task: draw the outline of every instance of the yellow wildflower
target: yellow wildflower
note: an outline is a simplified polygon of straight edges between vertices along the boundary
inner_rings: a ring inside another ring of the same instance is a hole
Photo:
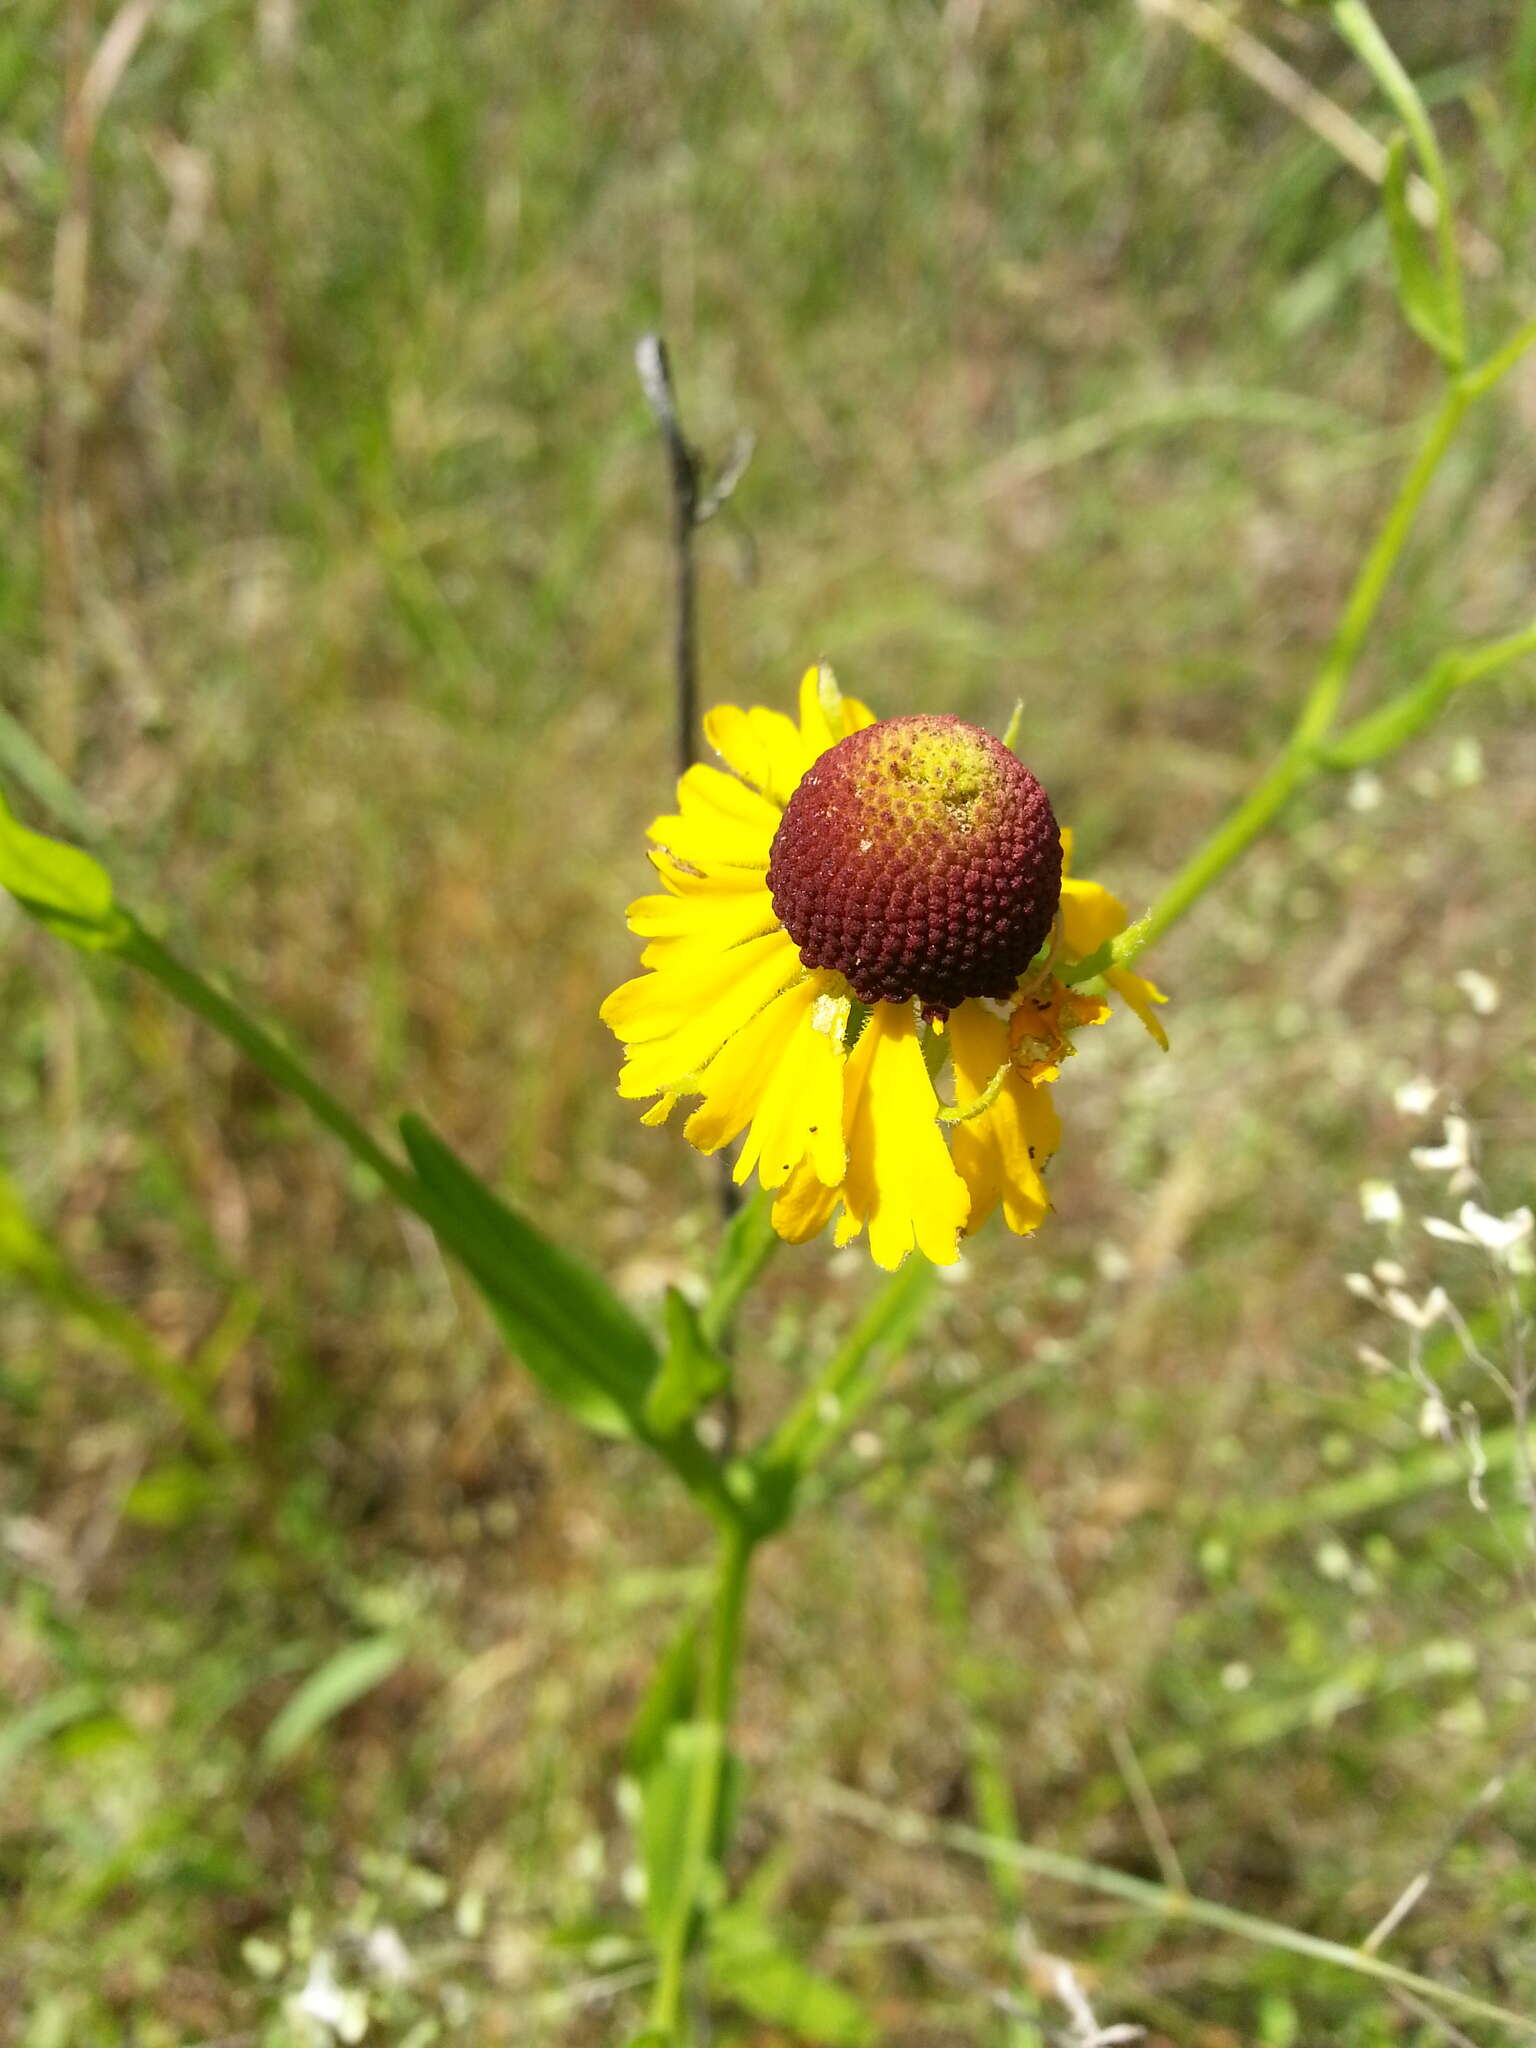
[[[774,1190],[773,1225],[789,1241],[805,1241],[837,1216],[835,1240],[844,1245],[865,1230],[875,1263],[893,1270],[913,1248],[942,1265],[998,1205],[1011,1231],[1029,1233],[1050,1210],[1042,1176],[1061,1134],[1050,1091],[1077,1031],[1109,1014],[1104,996],[1072,986],[1072,971],[1127,925],[1125,906],[1098,885],[1070,877],[1070,835],[1059,831],[1043,788],[999,740],[953,717],[923,716],[879,721],[818,667],[802,680],[797,721],[771,709],[719,706],[705,718],[705,733],[729,771],[697,764],[678,783],[678,809],[649,828],[663,893],[641,897],[628,912],[646,970],[610,995],[601,1014],[625,1046],[620,1095],[652,1102],[643,1121],[661,1123],[681,1097],[697,1098],[684,1134],[703,1153],[743,1139],[734,1174]],[[1167,1045],[1152,1007],[1165,999],[1145,978],[1111,965],[1101,979]]]

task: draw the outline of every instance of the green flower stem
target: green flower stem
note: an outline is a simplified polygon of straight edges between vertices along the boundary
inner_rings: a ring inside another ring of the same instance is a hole
[[[1459,382],[1449,387],[1357,576],[1324,661],[1309,692],[1296,725],[1294,740],[1305,747],[1322,738],[1332,727],[1349,680],[1402,553],[1418,511],[1471,402]]]
[[[717,1586],[696,1703],[696,1719],[714,1733],[706,1764],[696,1780],[688,1820],[688,1858],[690,1867],[705,1870],[725,1852],[721,1826],[730,1728],[734,1706],[743,1621],[752,1561],[760,1536],[739,1523],[722,1531],[717,1570]],[[669,2040],[676,2038],[681,2018],[686,1962],[696,1927],[695,1900],[673,1917],[667,1939],[661,1944],[649,2025]]]
[[[915,1256],[887,1281],[848,1336],[769,1439],[758,1460],[765,1471],[801,1476],[821,1460],[876,1395],[884,1376],[892,1336],[916,1320],[933,1289],[936,1275],[926,1260]]]
[[[1123,966],[1166,933],[1278,817],[1295,794],[1325,770],[1351,765],[1369,736],[1378,757],[1417,731],[1457,688],[1490,674],[1533,649],[1533,635],[1526,631],[1443,660],[1444,665],[1356,723],[1329,746],[1343,697],[1423,501],[1469,409],[1490,392],[1536,342],[1536,321],[1531,321],[1482,364],[1454,379],[1447,389],[1354,582],[1327,653],[1302,706],[1288,741],[1255,787],[1202,844],[1163,891],[1148,915],[1120,935],[1112,947],[1115,963]]]
[[[1365,0],[1334,0],[1333,15],[1337,30],[1371,72],[1405,127],[1436,199],[1435,234],[1451,332],[1458,359],[1465,354],[1465,319],[1459,257],[1448,176],[1433,126],[1413,81],[1384,37]]]

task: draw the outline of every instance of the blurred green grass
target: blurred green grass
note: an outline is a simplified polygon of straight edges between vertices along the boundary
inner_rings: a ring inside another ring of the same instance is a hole
[[[469,1156],[649,1302],[712,1234],[710,1172],[620,1106],[596,1004],[632,958],[621,917],[670,767],[664,478],[629,363],[639,330],[666,332],[697,438],[759,437],[737,513],[703,548],[706,694],[781,703],[816,654],[884,712],[943,706],[999,726],[1024,698],[1024,750],[1077,830],[1084,867],[1145,900],[1281,732],[1433,376],[1391,307],[1370,191],[1215,57],[1122,4],[783,5],[160,6],[103,114],[88,168],[89,276],[79,378],[62,375],[47,323],[72,175],[60,128],[70,20],[100,36],[107,10],[16,0],[0,19],[0,478],[3,705],[76,783],[127,893],[298,1035],[360,1108],[422,1104]],[[1356,1182],[1409,1169],[1389,1085],[1423,1069],[1468,1103],[1509,1202],[1530,1182],[1529,678],[1487,692],[1388,774],[1372,810],[1333,793],[1257,854],[1154,963],[1176,998],[1170,1059],[1110,1032],[1063,1084],[1068,1131],[1050,1232],[1025,1247],[985,1237],[835,1499],[768,1562],[744,1697],[745,1858],[764,1858],[782,1909],[902,2045],[1013,2039],[976,1984],[1013,1984],[1006,1911],[975,1871],[865,1839],[815,1807],[822,1777],[951,1817],[1003,1780],[1029,1837],[1157,1874],[1123,1761],[1129,1743],[1192,1885],[1346,1942],[1370,1929],[1530,1723],[1536,1672],[1511,1528],[1441,1481],[1381,1502],[1369,1479],[1420,1454],[1412,1391],[1362,1374],[1342,1272],[1369,1259]],[[650,1659],[697,1592],[697,1530],[646,1469],[544,1414],[438,1260],[264,1086],[109,966],[85,980],[11,920],[0,983],[3,1162],[56,1255],[204,1378],[239,1456],[209,1473],[101,1326],[8,1274],[1,1297],[6,1608],[0,1624],[0,2037],[23,2044],[277,2040],[314,1946],[374,1983],[380,2038],[600,2042],[619,2036],[630,1825],[610,1786]],[[1112,2014],[1184,2045],[1442,2039],[1375,1989],[1030,1889],[1024,1908]],[[1404,0],[1378,10],[1444,118],[1468,216],[1503,255],[1476,295],[1485,340],[1521,301],[1535,196],[1536,8]],[[1436,496],[1370,659],[1367,682],[1410,674],[1452,636],[1506,629],[1530,604],[1529,377],[1473,432]],[[1515,1773],[1388,1951],[1521,2010],[1536,2004],[1531,1783]],[[748,1417],[768,1417],[867,1282],[819,1250],[785,1255],[749,1340]],[[378,1643],[379,1682],[276,1763],[268,1733],[300,1685],[354,1645]],[[1382,113],[1317,21],[1254,5],[1250,24],[1381,133]],[[47,531],[61,417],[76,441],[70,548]],[[1474,964],[1505,983],[1504,1009],[1476,1020],[1450,976]],[[1007,1374],[1018,1393],[962,1430],[938,1418]],[[377,1926],[400,1930],[416,1974],[386,1987]],[[939,1915],[969,1935],[881,1942],[881,1927]],[[1370,1507],[1341,1520],[1338,1485],[1356,1474]]]

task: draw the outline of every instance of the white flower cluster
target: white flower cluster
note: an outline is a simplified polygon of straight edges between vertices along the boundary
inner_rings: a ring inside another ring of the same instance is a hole
[[[1407,1158],[1419,1175],[1441,1183],[1447,1200],[1456,1204],[1455,1216],[1417,1214],[1418,1228],[1429,1241],[1477,1254],[1482,1275],[1478,1306],[1464,1314],[1447,1279],[1414,1286],[1408,1266],[1413,1262],[1410,1210],[1419,1206],[1390,1179],[1366,1179],[1358,1189],[1362,1219],[1387,1236],[1387,1254],[1374,1260],[1368,1270],[1345,1273],[1344,1283],[1351,1294],[1392,1320],[1399,1332],[1397,1359],[1370,1343],[1358,1346],[1357,1357],[1373,1373],[1405,1372],[1420,1397],[1419,1422],[1422,1433],[1461,1450],[1467,1458],[1469,1490],[1475,1505],[1485,1507],[1481,1486],[1489,1466],[1481,1403],[1448,1397],[1442,1382],[1460,1366],[1470,1367],[1508,1403],[1512,1411],[1515,1469],[1530,1474],[1529,1431],[1536,1404],[1536,1349],[1523,1283],[1536,1268],[1533,1252],[1536,1220],[1527,1204],[1500,1215],[1488,1203],[1477,1159],[1476,1131],[1466,1115],[1453,1105],[1442,1109],[1439,1139],[1410,1146]],[[1418,1076],[1394,1090],[1394,1105],[1406,1119],[1424,1119],[1441,1103],[1441,1089]],[[1536,1483],[1523,1484],[1536,1541]],[[1479,987],[1473,1005],[1488,1015],[1487,990]]]

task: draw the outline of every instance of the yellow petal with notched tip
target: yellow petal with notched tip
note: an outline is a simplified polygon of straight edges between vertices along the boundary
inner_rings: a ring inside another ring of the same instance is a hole
[[[780,932],[737,948],[707,974],[703,968],[680,974],[651,973],[623,985],[604,1004],[604,1019],[628,1047],[618,1089],[628,1100],[670,1089],[676,1092],[784,989],[805,976],[793,944]]]
[[[707,741],[735,773],[782,809],[814,758],[795,722],[782,713],[758,707],[745,710],[730,705],[715,707],[703,719]]]
[[[1009,1228],[1021,1236],[1036,1228],[1050,1207],[1040,1170],[1059,1144],[1060,1126],[1047,1087],[1031,1083],[1011,1065],[1008,1026],[979,1003],[967,1002],[950,1015],[949,1035],[956,1080],[956,1107],[961,1108],[985,1094],[1000,1069],[1007,1067],[1006,1078],[991,1104],[952,1127],[953,1162],[970,1190],[971,1208],[966,1231],[973,1232],[1001,1202]]]
[[[667,891],[681,897],[704,897],[739,891],[761,891],[766,887],[762,868],[717,867],[707,871],[677,862],[664,849],[653,847],[648,850],[648,857]]]
[[[1105,976],[1106,982],[1138,1017],[1155,1042],[1166,1052],[1170,1047],[1166,1030],[1154,1012],[1153,1005],[1165,1004],[1168,998],[1154,983],[1130,970],[1118,967],[1109,969]]]
[[[773,1228],[779,1237],[788,1243],[801,1244],[816,1236],[825,1228],[838,1204],[840,1188],[823,1184],[807,1160],[794,1171],[776,1197],[771,1212]]]
[[[731,891],[687,899],[668,895],[642,898],[631,904],[628,919],[631,930],[648,941],[641,954],[642,965],[665,972],[707,960],[780,929],[768,891],[760,887],[753,892]]]
[[[969,1193],[952,1163],[937,1121],[938,1106],[912,1007],[881,1002],[873,1007],[860,1039],[848,1059],[846,1121],[848,1164],[836,1241],[843,1245],[867,1226],[871,1256],[885,1270],[896,1270],[914,1245],[935,1264],[953,1264],[969,1209]]]
[[[777,807],[736,778],[703,763],[690,768],[678,783],[678,813],[661,816],[649,828],[649,836],[677,859],[703,871],[719,867],[766,869],[780,814]]]
[[[785,991],[723,1048],[697,1078],[696,1087],[704,1100],[685,1125],[685,1134],[701,1151],[713,1152],[751,1125],[733,1174],[742,1183],[755,1168],[765,1188],[779,1188],[804,1158],[821,1181],[840,1182],[845,1162],[842,1125],[843,1063],[834,1040],[812,1024],[812,1014],[823,990],[818,976]]]

